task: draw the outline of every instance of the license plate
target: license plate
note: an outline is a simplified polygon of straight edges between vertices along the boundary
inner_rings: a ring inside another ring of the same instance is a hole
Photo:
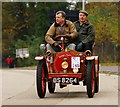
[[[53,79],[53,83],[77,83],[78,82],[78,78],[74,77],[54,77]]]

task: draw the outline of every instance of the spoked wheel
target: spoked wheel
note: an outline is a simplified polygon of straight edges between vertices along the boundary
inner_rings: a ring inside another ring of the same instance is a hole
[[[44,97],[46,93],[46,75],[47,69],[45,59],[41,60],[40,60],[37,67],[37,81],[36,79],[37,83],[37,91],[38,95],[40,98],[44,98]]]
[[[87,92],[89,98],[93,98],[95,91],[95,68],[94,61],[88,61],[87,63],[87,67],[86,78]]]
[[[50,93],[54,93],[55,89],[55,83],[51,82],[48,82],[48,89]]]

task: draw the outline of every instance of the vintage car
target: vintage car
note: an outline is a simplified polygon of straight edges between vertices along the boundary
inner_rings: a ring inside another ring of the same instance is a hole
[[[93,56],[90,50],[88,50],[84,52],[79,52],[65,48],[64,43],[65,36],[63,35],[58,36],[60,37],[62,42],[61,46],[61,50],[60,52],[52,53],[51,51],[47,51],[44,55],[36,56],[35,59],[39,61],[38,63],[36,77],[37,92],[39,97],[42,98],[44,98],[46,93],[46,84],[48,81],[48,89],[50,93],[54,93],[55,89],[55,84],[58,83],[60,87],[61,88],[62,88],[70,84],[75,85],[79,85],[79,82],[82,81],[84,86],[86,86],[87,90],[87,94],[89,98],[93,98],[95,92],[96,94],[99,90],[99,60],[98,56]],[[40,45],[41,49],[45,49],[45,45],[43,44]]]

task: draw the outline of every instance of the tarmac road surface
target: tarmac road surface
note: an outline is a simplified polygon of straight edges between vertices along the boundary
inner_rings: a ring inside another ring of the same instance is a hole
[[[48,88],[47,90],[45,98],[41,99],[37,96],[35,81],[35,70],[9,69],[3,69],[2,76],[3,79],[2,84],[2,99],[0,99],[2,103],[2,105],[118,105],[118,76],[116,75],[103,74],[102,72],[100,75],[100,91],[94,95],[94,98],[88,98],[87,95],[86,90],[86,86],[83,86],[81,81],[80,84],[81,85],[68,85],[67,87],[63,88],[59,88],[59,86],[57,83],[56,88],[56,89],[54,94],[50,94],[48,91]]]

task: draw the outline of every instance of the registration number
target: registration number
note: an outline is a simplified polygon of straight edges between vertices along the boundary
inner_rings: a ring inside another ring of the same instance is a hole
[[[53,80],[53,83],[77,83],[78,82],[78,78],[74,77],[55,77],[51,80]]]

